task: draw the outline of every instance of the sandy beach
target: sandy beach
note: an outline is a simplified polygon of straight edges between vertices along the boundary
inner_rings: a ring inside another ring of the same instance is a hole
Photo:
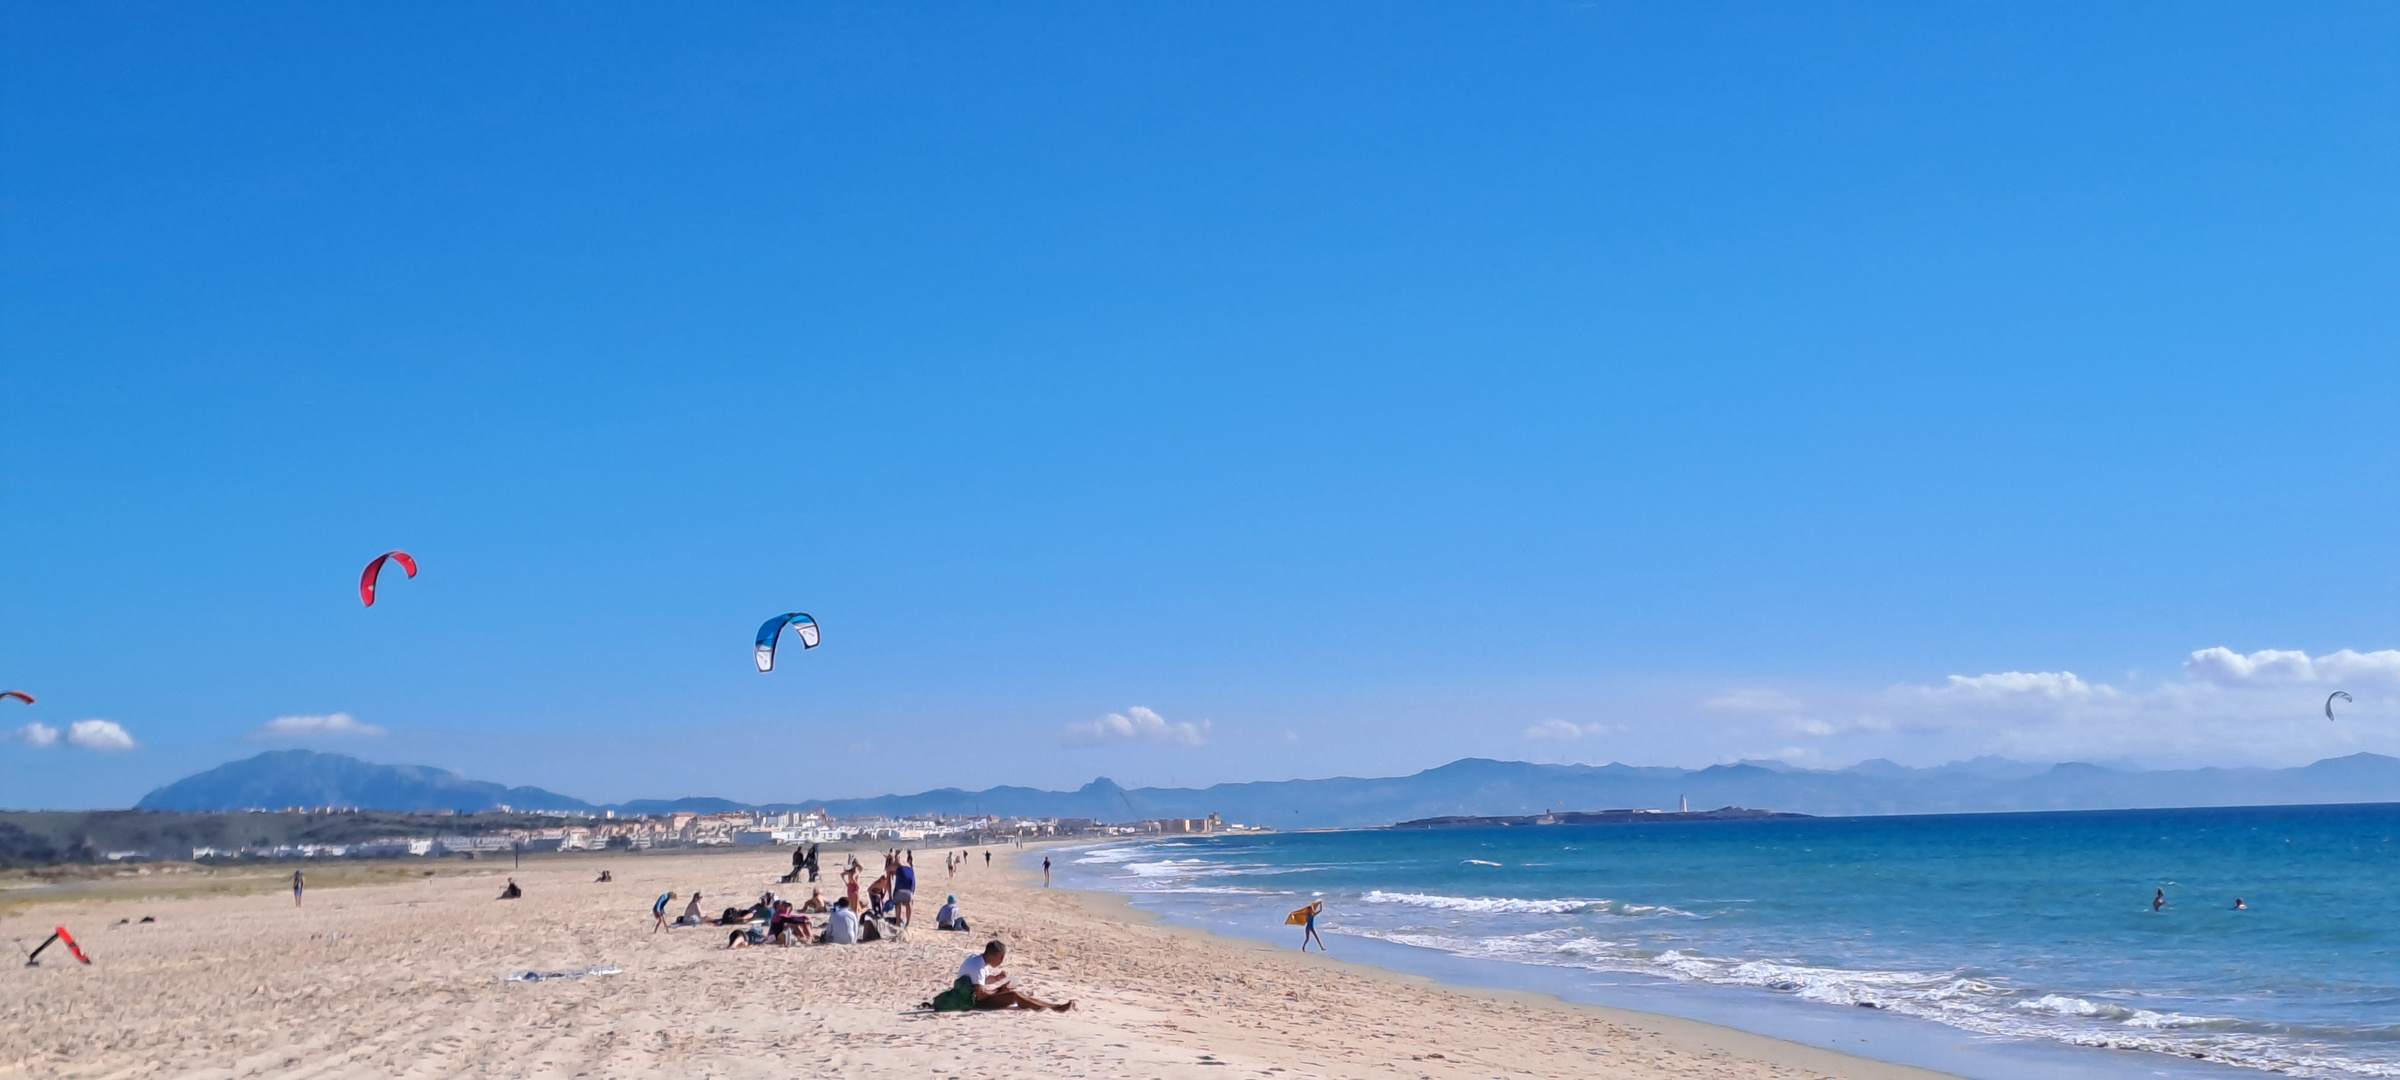
[[[1462,990],[1318,956],[1161,925],[1110,896],[1044,889],[1003,850],[945,880],[940,851],[920,851],[920,924],[899,943],[729,950],[714,926],[653,933],[647,909],[660,891],[703,892],[710,912],[772,891],[789,855],[779,852],[543,858],[519,868],[397,863],[315,872],[305,906],[294,910],[286,869],[109,880],[106,891],[46,899],[38,889],[1,893],[0,936],[37,944],[55,923],[69,926],[95,960],[87,968],[53,947],[38,968],[12,966],[0,987],[0,1077],[721,1077],[838,1075],[849,1077],[1498,1077],[1929,1078],[1938,1075],[1674,1018],[1564,1003],[1541,996]],[[925,1014],[916,1006],[949,984],[959,962],[988,936],[1010,942],[1009,969],[1028,992],[1080,1002],[1071,1014]],[[953,891],[977,929],[972,936],[932,932],[931,909]],[[622,973],[528,983],[508,975],[614,967]],[[495,900],[509,875],[525,888],[523,900]]]

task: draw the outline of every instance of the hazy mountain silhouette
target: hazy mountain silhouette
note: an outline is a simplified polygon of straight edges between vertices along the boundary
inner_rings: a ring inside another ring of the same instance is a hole
[[[714,798],[641,800],[605,807],[532,787],[506,787],[427,767],[375,765],[342,755],[295,750],[272,752],[209,770],[149,793],[137,807],[160,810],[234,810],[328,805],[391,810],[451,809],[466,813],[506,805],[517,809],[616,810],[627,812],[824,809],[836,815],[990,814],[1113,821],[1220,814],[1228,821],[1282,828],[1364,826],[1445,815],[1514,815],[1561,809],[1674,808],[1686,799],[1695,810],[1732,805],[1822,815],[1865,815],[2400,801],[2400,759],[2362,752],[2301,767],[2133,771],[2083,763],[2031,764],[1990,757],[1915,769],[1878,759],[1837,771],[1746,763],[1691,770],[1663,767],[1548,765],[1469,758],[1404,777],[1315,779],[1222,784],[1203,789],[1124,788],[1103,777],[1070,792],[1006,786],[977,791],[948,788],[908,795],[752,804]]]
[[[136,809],[174,811],[226,811],[326,806],[398,811],[452,810],[466,814],[505,805],[520,810],[598,810],[584,801],[531,787],[511,787],[469,779],[456,772],[424,766],[372,764],[350,756],[296,749],[269,752],[222,765],[153,790],[136,803]]]

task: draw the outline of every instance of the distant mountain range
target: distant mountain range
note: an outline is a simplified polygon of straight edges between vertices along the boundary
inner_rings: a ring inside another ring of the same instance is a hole
[[[330,806],[399,811],[451,811],[471,813],[505,805],[516,809],[595,811],[603,808],[534,787],[513,787],[471,780],[456,772],[424,766],[373,764],[350,756],[295,749],[266,752],[207,770],[151,791],[138,802],[134,809],[195,812]]]
[[[2302,767],[2129,771],[2082,763],[2031,764],[1990,757],[1918,769],[1878,759],[1837,771],[1748,763],[1704,768],[1560,765],[1466,759],[1404,777],[1319,779],[1222,784],[1203,789],[1124,788],[1103,777],[1070,792],[1002,786],[973,792],[950,787],[909,795],[760,804],[704,797],[598,805],[533,787],[507,787],[428,767],[376,765],[343,755],[288,749],[230,763],[159,788],[137,803],[138,810],[221,811],[328,805],[399,811],[564,810],[645,813],[823,809],[835,815],[989,814],[1110,820],[1219,815],[1232,822],[1287,828],[1357,827],[1452,815],[1519,815],[1551,810],[1741,806],[1820,815],[1867,815],[2400,801],[2400,759],[2363,752]]]

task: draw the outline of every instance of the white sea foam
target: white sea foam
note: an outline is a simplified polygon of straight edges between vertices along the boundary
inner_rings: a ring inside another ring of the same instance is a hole
[[[1096,848],[1086,851],[1074,861],[1078,864],[1088,864],[1107,865],[1125,863],[1151,854],[1150,849],[1143,847],[1127,847],[1125,848]]]
[[[1692,913],[1657,905],[1629,904],[1603,898],[1528,899],[1500,897],[1469,897],[1373,890],[1359,897],[1365,903],[1398,905],[1454,912],[1482,914],[1601,914],[1623,916],[1671,915],[1698,917]]]
[[[2082,1045],[2158,1052],[2317,1078],[2400,1077],[2400,1063],[2362,1060],[2330,1045],[2279,1035],[2227,1018],[2146,1009],[2054,993],[2036,994],[1969,971],[1923,972],[1837,969],[1784,961],[1711,957],[1684,950],[1644,951],[1638,944],[1596,937],[1575,926],[1514,935],[1471,936],[1418,928],[1392,929],[1339,925],[1332,932],[1484,959],[1622,973],[1660,975],[1681,981],[1760,988],[1831,1006],[1865,1006],[1936,1021],[1982,1034],[2046,1039]]]

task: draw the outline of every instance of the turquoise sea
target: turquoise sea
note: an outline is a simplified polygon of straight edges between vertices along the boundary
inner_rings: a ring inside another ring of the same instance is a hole
[[[1088,847],[1063,860],[1067,884],[1120,891],[1174,921],[1297,943],[1281,916],[1315,898],[1327,904],[1321,924],[1336,955],[1460,982],[1538,989],[1573,998],[1689,1016],[1971,1076],[2239,1076],[2266,1069],[2303,1077],[2400,1077],[2400,804],[1363,831],[1163,839]]]

